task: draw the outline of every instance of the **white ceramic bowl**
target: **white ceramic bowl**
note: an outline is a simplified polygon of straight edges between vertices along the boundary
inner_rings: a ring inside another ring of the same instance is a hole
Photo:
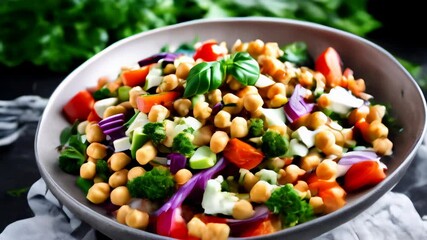
[[[348,204],[340,210],[313,220],[273,234],[260,237],[260,239],[309,239],[319,235],[353,218],[370,206],[379,198],[388,191],[401,179],[411,162],[426,130],[426,109],[425,100],[418,86],[405,69],[385,50],[369,41],[348,33],[312,23],[298,21],[268,18],[231,18],[218,20],[197,20],[141,33],[122,40],[110,46],[74,70],[57,88],[52,95],[39,123],[35,143],[37,162],[41,175],[54,195],[78,217],[106,235],[113,239],[166,239],[158,235],[128,227],[117,222],[105,214],[103,209],[88,202],[82,192],[75,185],[75,177],[64,173],[58,167],[58,154],[55,148],[59,145],[59,134],[68,124],[61,114],[61,109],[68,100],[80,90],[95,85],[98,78],[103,75],[113,77],[117,75],[121,66],[134,63],[143,58],[158,52],[160,48],[166,44],[176,45],[193,40],[196,36],[203,40],[214,38],[220,41],[226,41],[230,47],[237,38],[246,41],[258,39],[286,44],[295,41],[305,41],[312,56],[317,56],[327,47],[332,46],[338,51],[345,65],[353,69],[356,75],[365,79],[368,91],[380,102],[392,104],[392,114],[404,129],[403,133],[390,137],[395,144],[393,156],[385,161],[388,167],[387,178],[375,187],[358,194],[348,196]]]

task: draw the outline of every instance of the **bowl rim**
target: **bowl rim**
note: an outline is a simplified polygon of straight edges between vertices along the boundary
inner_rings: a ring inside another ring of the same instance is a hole
[[[425,98],[419,86],[406,69],[387,51],[382,47],[364,38],[348,32],[316,23],[300,20],[269,17],[230,17],[226,18],[198,19],[170,25],[138,33],[115,42],[105,48],[70,72],[55,89],[49,99],[56,99],[71,80],[90,64],[101,58],[108,52],[120,46],[139,38],[176,28],[184,28],[192,25],[216,23],[260,22],[271,23],[278,23],[288,25],[295,25],[309,28],[313,28],[356,39],[357,40],[381,53],[394,62],[412,82],[412,83],[417,90],[423,103],[423,118],[426,119],[426,103]],[[381,196],[390,190],[400,179],[397,172],[406,171],[413,159],[426,134],[427,122],[425,121],[420,137],[416,140],[415,145],[404,161],[397,168],[393,173],[387,176],[387,181],[384,181],[372,188],[361,197],[354,200],[352,206],[359,206],[357,213],[353,208],[345,206],[337,211],[325,215],[304,223],[262,237],[262,239],[271,239],[280,237],[284,232],[290,234],[301,232],[309,226],[313,226],[320,223],[330,223],[335,219],[341,219],[345,216],[346,220],[340,222],[344,223],[358,215],[379,199],[377,196]],[[68,208],[72,210],[82,209],[81,212],[91,212],[95,214],[90,215],[91,220],[107,221],[115,226],[123,227],[123,225],[105,215],[99,213],[81,203],[57,184],[47,170],[41,163],[38,142],[40,135],[40,127],[48,111],[44,111],[38,123],[35,136],[34,147],[38,169],[49,190]],[[144,232],[147,237],[154,239],[168,239],[155,233]],[[45,109],[50,109],[53,105],[53,101],[48,101]],[[137,232],[141,232],[141,230],[129,228],[125,231]],[[244,238],[247,239],[259,239],[259,237]],[[339,225],[335,225],[327,230],[331,230]],[[390,184],[395,180],[395,184]],[[318,233],[323,233],[326,231],[322,231]]]

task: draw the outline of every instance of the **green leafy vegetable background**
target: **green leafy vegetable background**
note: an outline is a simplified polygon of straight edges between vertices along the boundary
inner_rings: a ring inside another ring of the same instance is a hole
[[[264,16],[305,20],[322,24],[347,31],[363,37],[381,26],[380,22],[373,17],[367,10],[367,0],[46,0],[42,1],[22,0],[5,0],[0,2],[0,65],[11,67],[27,64],[31,64],[44,67],[55,72],[68,72],[84,61],[114,42],[136,33],[164,26],[191,20],[205,18],[244,16]],[[421,80],[422,76],[418,66],[403,60],[404,64],[416,78]],[[421,86],[426,85],[421,81]]]

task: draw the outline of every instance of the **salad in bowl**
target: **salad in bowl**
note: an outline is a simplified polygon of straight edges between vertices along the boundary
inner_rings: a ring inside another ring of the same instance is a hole
[[[390,128],[394,126],[386,105],[376,102],[362,78],[341,60],[339,53],[332,47],[327,47],[317,56],[311,57],[306,42],[298,41],[285,43],[255,39],[246,42],[238,39],[230,46],[218,39],[207,39],[174,46],[165,46],[156,54],[142,57],[132,65],[117,66],[119,74],[113,78],[100,75],[96,85],[80,90],[62,106],[62,115],[70,124],[61,132],[57,164],[64,173],[74,175],[75,181],[86,201],[103,207],[108,214],[119,223],[162,236],[180,239],[226,239],[230,237],[252,237],[263,236],[310,221],[318,217],[334,213],[346,205],[348,194],[357,193],[374,186],[386,179],[387,167],[382,160],[393,154],[393,143],[389,137]]]

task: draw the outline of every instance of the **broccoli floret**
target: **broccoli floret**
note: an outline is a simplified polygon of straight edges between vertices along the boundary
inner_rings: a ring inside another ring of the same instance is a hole
[[[254,137],[259,137],[263,135],[264,133],[264,122],[262,119],[258,118],[251,118],[249,121],[249,136]]]
[[[187,157],[191,157],[194,153],[195,151],[195,147],[192,142],[193,138],[194,138],[193,135],[188,132],[184,131],[176,135],[173,140],[172,147],[172,151],[181,153],[182,154]]]
[[[107,182],[111,174],[111,172],[108,166],[108,165],[107,161],[101,159],[96,162],[96,172],[97,176],[101,178],[103,181]]]
[[[270,197],[265,203],[269,210],[276,214],[280,215],[283,228],[284,227],[289,227],[294,226],[297,224],[305,222],[312,219],[314,217],[314,213],[312,208],[310,204],[305,200],[301,198],[291,184],[287,184],[278,188],[273,191]]]
[[[148,135],[154,144],[157,145],[164,141],[166,137],[166,131],[163,123],[159,122],[150,122],[146,124],[145,124],[143,128],[143,133]]]
[[[165,169],[153,168],[153,169],[140,176],[133,179],[126,184],[132,197],[141,198],[146,198],[155,201],[160,201],[165,199],[171,196],[175,189],[175,183],[171,174],[169,170]]]
[[[85,179],[79,176],[76,181],[76,185],[87,195],[87,194],[89,190],[93,185],[94,184],[93,180]]]
[[[87,145],[82,142],[80,133],[75,135],[70,135],[68,138],[66,143],[58,148],[60,153],[59,160],[59,166],[63,171],[74,175],[78,175],[80,170],[81,165],[85,162],[86,158],[86,149]]]
[[[262,142],[261,149],[264,154],[268,157],[277,157],[285,155],[288,149],[289,143],[288,139],[277,132],[273,131],[266,131],[262,137]]]

